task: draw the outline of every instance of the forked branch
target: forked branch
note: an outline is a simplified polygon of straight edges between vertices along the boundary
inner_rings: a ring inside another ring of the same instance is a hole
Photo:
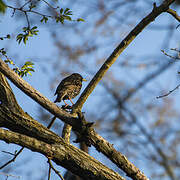
[[[107,59],[96,74],[83,92],[78,100],[74,106],[74,112],[79,111],[82,109],[83,105],[96,86],[99,82],[104,76],[105,74],[111,66],[117,59],[127,46],[136,38],[138,34],[140,34],[145,27],[149,24],[154,21],[156,17],[158,17],[161,13],[166,12],[169,8],[170,4],[171,4],[176,0],[164,0],[164,1],[158,8],[154,2],[154,6],[152,12],[149,14],[143,19],[141,21],[121,42],[116,48],[113,52]]]

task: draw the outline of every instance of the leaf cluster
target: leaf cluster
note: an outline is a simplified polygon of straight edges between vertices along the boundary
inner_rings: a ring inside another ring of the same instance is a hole
[[[19,44],[20,44],[22,40],[23,40],[23,41],[25,45],[29,37],[32,37],[33,35],[37,35],[37,32],[39,32],[39,30],[37,30],[37,26],[35,26],[31,28],[29,27],[23,27],[23,33],[18,34],[16,38],[16,42],[17,40]]]
[[[43,22],[47,23],[48,19],[48,17],[44,16],[43,17],[40,21],[42,24]]]
[[[71,14],[72,16],[72,11],[68,8],[65,9],[65,10],[62,8],[60,8],[59,13],[55,18],[57,24],[59,22],[63,24],[64,24],[64,22],[65,20],[72,21]]]
[[[35,64],[30,61],[25,62],[25,64],[20,67],[21,68],[17,67],[17,65],[9,58],[8,57],[6,54],[6,52],[4,48],[2,48],[1,50],[0,48],[0,53],[7,58],[6,59],[6,60],[3,61],[6,63],[14,66],[13,71],[14,71],[21,77],[23,77],[29,75],[27,74],[32,75],[32,74],[30,73],[35,71],[33,65]]]
[[[27,74],[32,75],[31,72],[34,72],[34,68],[33,65],[35,64],[30,61],[25,62],[25,64],[20,67],[20,68],[16,66],[12,60],[8,59],[6,60],[5,61],[5,62],[15,66],[15,68],[13,68],[13,72],[14,71],[21,77],[23,77],[29,75]]]

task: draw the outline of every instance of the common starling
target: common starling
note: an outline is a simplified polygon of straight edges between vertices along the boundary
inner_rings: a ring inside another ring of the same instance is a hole
[[[55,101],[54,102],[54,103],[59,102],[61,102],[63,100],[66,105],[69,105],[64,101],[66,100],[70,100],[73,105],[73,103],[71,99],[75,98],[80,92],[82,85],[82,81],[86,81],[86,79],[83,79],[83,78],[80,74],[76,73],[74,73],[69,76],[63,79],[58,86],[56,90],[55,95],[57,95],[57,97]]]

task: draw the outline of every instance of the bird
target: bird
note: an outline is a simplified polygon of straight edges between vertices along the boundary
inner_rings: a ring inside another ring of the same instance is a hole
[[[70,106],[64,101],[66,100],[70,100],[72,104],[74,104],[71,99],[75,98],[80,92],[80,91],[82,87],[82,82],[84,81],[88,81],[82,77],[79,73],[74,73],[69,76],[68,76],[61,81],[58,86],[54,95],[58,95],[57,96],[54,102],[54,103],[59,102],[61,102],[63,100],[66,106]]]

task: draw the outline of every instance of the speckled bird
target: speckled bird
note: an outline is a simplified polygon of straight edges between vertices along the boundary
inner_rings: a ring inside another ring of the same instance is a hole
[[[80,92],[82,85],[82,81],[86,81],[86,79],[84,79],[81,75],[77,73],[74,73],[69,76],[63,79],[58,86],[56,90],[55,95],[57,95],[57,97],[55,101],[54,100],[55,104],[57,102],[61,102],[63,100],[66,105],[69,105],[64,101],[66,100],[70,100],[73,105],[73,103],[71,99],[75,98]]]

